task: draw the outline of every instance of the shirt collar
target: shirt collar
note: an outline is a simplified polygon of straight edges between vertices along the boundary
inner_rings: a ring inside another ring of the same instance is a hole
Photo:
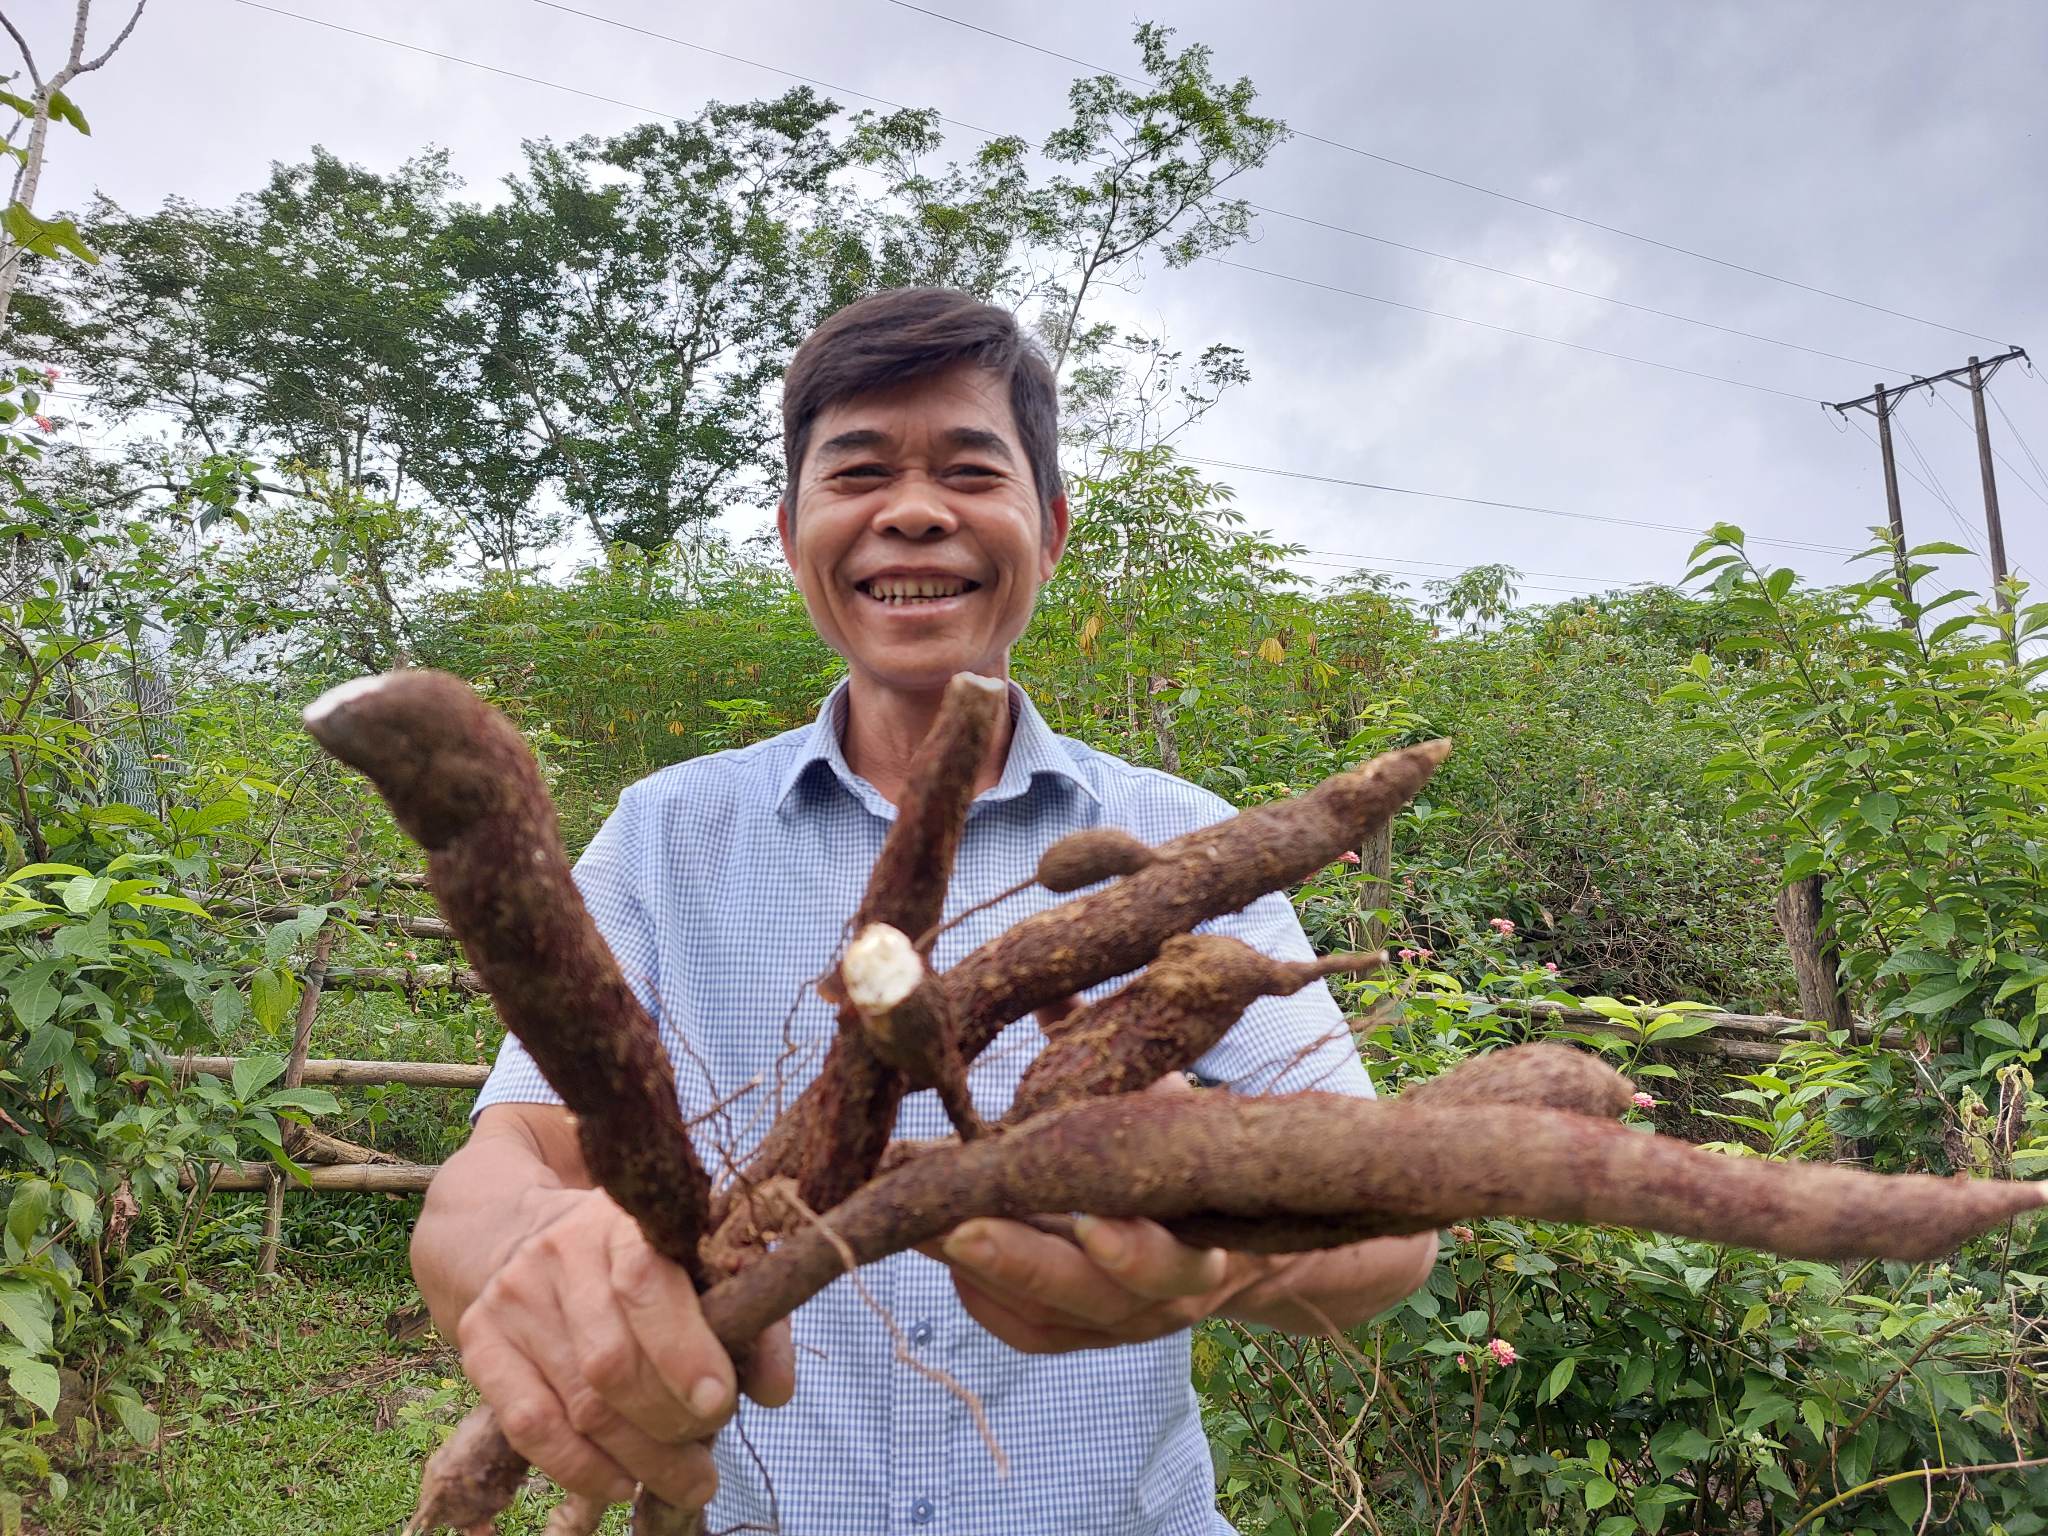
[[[976,798],[975,804],[1012,800],[1026,793],[1041,775],[1067,781],[1099,805],[1101,798],[1059,738],[1046,723],[1022,687],[1012,680],[1008,685],[1013,737],[999,783]],[[805,774],[817,764],[824,763],[844,787],[871,810],[891,821],[896,811],[866,780],[854,773],[845,757],[842,742],[850,683],[843,678],[827,696],[814,722],[802,733],[799,751],[782,776],[774,802],[777,812],[783,810]]]

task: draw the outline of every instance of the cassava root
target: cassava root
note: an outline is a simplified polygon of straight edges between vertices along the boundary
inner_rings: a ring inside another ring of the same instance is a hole
[[[373,777],[404,827],[430,849],[434,890],[501,1013],[575,1112],[591,1172],[700,1287],[704,1321],[734,1355],[843,1271],[933,1239],[969,1218],[1081,1211],[1162,1221],[1187,1241],[1285,1253],[1493,1215],[1629,1225],[1813,1258],[1930,1258],[2043,1200],[2044,1186],[1961,1179],[1889,1178],[1838,1168],[1722,1157],[1615,1123],[1633,1087],[1595,1059],[1561,1046],[1526,1046],[1479,1057],[1389,1103],[1314,1092],[1263,1098],[1216,1092],[1159,1096],[1132,1091],[1202,1055],[1251,1001],[1377,957],[1285,964],[1192,928],[1310,874],[1390,818],[1430,776],[1448,744],[1415,746],[1152,850],[1091,853],[1117,882],[1026,919],[940,976],[910,939],[938,921],[963,820],[1003,699],[1000,684],[957,678],[924,747],[854,924],[855,942],[821,988],[840,1008],[840,1030],[820,1077],[771,1131],[743,1177],[716,1203],[680,1123],[672,1072],[655,1033],[584,912],[557,842],[551,805],[517,733],[454,678],[410,672],[343,686],[307,711],[320,742]],[[412,1529],[482,1526],[511,1499],[526,1471],[486,1409],[472,1415],[431,1461]],[[983,1128],[965,1094],[965,1066],[1014,1018],[1144,967],[1123,989],[1062,1022],[1000,1125]],[[902,1094],[926,1085],[945,1094],[962,1139],[906,1149],[877,1175]],[[641,1530],[690,1531],[695,1518],[648,1503],[636,1516]],[[588,1522],[587,1503],[562,1511],[563,1530]]]

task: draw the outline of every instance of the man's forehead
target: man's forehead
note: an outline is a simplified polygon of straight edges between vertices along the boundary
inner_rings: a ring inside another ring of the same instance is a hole
[[[820,412],[812,426],[812,439],[819,453],[903,445],[909,439],[938,439],[950,445],[1011,453],[1018,434],[1003,379],[987,370],[968,366],[836,403]]]

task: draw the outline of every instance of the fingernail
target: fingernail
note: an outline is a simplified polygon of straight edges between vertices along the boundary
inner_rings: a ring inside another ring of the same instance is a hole
[[[701,1419],[709,1419],[723,1412],[727,1402],[727,1390],[723,1382],[716,1377],[706,1376],[699,1379],[691,1388],[688,1395],[688,1403],[693,1413]]]
[[[963,1230],[950,1235],[941,1246],[948,1259],[969,1268],[986,1269],[994,1259],[994,1245],[987,1237],[973,1231]]]
[[[1075,1233],[1091,1257],[1103,1267],[1114,1268],[1121,1266],[1129,1253],[1129,1242],[1124,1232],[1115,1226],[1094,1217],[1084,1215],[1076,1219]]]

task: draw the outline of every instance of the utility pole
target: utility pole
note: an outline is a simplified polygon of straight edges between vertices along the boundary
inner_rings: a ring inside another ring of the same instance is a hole
[[[1889,421],[1899,397],[1924,385],[1931,391],[1941,383],[1962,383],[1972,396],[1995,600],[2001,610],[2010,611],[2010,599],[2004,588],[2007,576],[2003,534],[1993,469],[1993,456],[1983,398],[1984,388],[2001,365],[2028,356],[2024,349],[2015,346],[2003,355],[1984,361],[1972,356],[1965,365],[1934,376],[1914,378],[1910,384],[1889,390],[1880,382],[1871,396],[1829,405],[1841,416],[1853,409],[1870,410],[1878,422],[1888,513],[1901,589],[1907,603],[1912,599],[1905,554],[1905,537]]]
[[[1988,558],[1993,579],[1995,601],[2001,611],[2010,612],[2010,597],[2005,588],[2007,569],[2001,518],[1999,509],[1984,400],[1984,386],[1990,376],[1981,371],[1979,358],[1972,356],[1968,361],[1969,384],[1972,400],[1988,535]]]
[[[1879,381],[1872,397],[1878,428],[1889,525],[1892,536],[1896,571],[1903,600],[1907,605],[1913,601],[1912,584],[1906,554],[1906,542],[1890,422],[1893,400],[1888,398],[1885,385]],[[1900,626],[1918,628],[1911,619],[1902,613]]]

